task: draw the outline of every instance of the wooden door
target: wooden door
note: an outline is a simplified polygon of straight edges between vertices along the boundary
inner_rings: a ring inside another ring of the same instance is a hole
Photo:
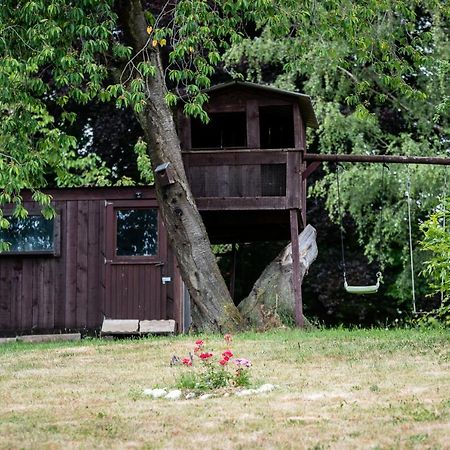
[[[162,283],[162,277],[167,260],[167,245],[166,236],[159,215],[156,200],[131,200],[125,201],[106,202],[106,232],[105,253],[106,259],[104,315],[109,319],[138,319],[142,320],[161,319],[166,319],[166,287]]]

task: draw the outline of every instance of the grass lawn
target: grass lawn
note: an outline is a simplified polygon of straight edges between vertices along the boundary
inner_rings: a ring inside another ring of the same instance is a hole
[[[186,356],[196,337],[188,336],[111,341],[87,340],[76,343],[28,344],[13,343],[0,345],[0,449],[33,448],[178,449],[232,449],[265,448],[320,449],[324,448],[435,449],[450,448],[450,337],[448,331],[438,330],[328,330],[309,332],[287,330],[262,334],[248,333],[235,336],[233,346],[234,354],[253,360],[252,377],[255,384],[272,383],[278,386],[274,392],[248,397],[222,396],[204,400],[196,399],[173,401],[143,397],[143,388],[174,386],[177,375],[186,367],[171,367],[169,363],[173,355]],[[205,340],[214,349],[223,350],[222,337],[212,336]]]

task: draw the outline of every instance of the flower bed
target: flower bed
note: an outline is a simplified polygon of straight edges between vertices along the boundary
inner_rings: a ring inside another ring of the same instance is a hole
[[[176,385],[179,389],[185,389],[195,391],[208,391],[226,388],[247,387],[251,386],[250,375],[251,362],[247,358],[236,358],[231,348],[232,338],[231,334],[225,334],[224,339],[226,348],[219,354],[213,352],[206,348],[204,340],[200,339],[195,342],[193,353],[189,353],[189,356],[182,359],[182,364],[184,371],[178,378]]]

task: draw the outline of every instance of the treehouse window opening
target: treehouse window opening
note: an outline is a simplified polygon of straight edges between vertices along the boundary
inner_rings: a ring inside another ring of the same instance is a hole
[[[0,240],[9,243],[9,249],[3,254],[24,254],[28,253],[55,254],[55,223],[54,219],[47,220],[41,215],[35,215],[29,215],[25,218],[20,218],[9,216],[7,218],[10,224],[7,229],[0,229]]]
[[[260,128],[260,138],[261,148],[265,149],[294,148],[294,134],[293,111],[291,105],[280,105],[278,106],[267,106],[259,108]]]
[[[158,249],[158,216],[157,209],[153,208],[151,209],[118,209],[115,211],[116,215],[116,256],[123,256],[132,257],[139,256],[153,256],[157,255]]]
[[[219,149],[226,148],[247,147],[247,133],[246,112],[227,112],[225,113],[209,113],[210,121],[206,124],[197,119],[191,118],[191,124],[192,148],[215,148]]]

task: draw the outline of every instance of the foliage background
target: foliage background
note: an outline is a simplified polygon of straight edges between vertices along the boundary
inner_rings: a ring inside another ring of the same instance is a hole
[[[159,49],[167,70],[167,102],[174,104],[177,94],[189,93],[184,109],[192,115],[204,116],[201,106],[206,99],[200,89],[233,76],[306,93],[312,97],[321,126],[316,133],[309,132],[309,151],[335,153],[445,155],[449,150],[450,68],[450,4],[436,0],[324,0],[295,0],[221,1],[182,0],[174,4],[165,1],[145,2],[153,47]],[[142,60],[128,78],[116,77],[133,55],[118,24],[117,2],[82,0],[75,5],[66,0],[3,2],[0,15],[0,204],[15,203],[17,216],[26,214],[21,205],[20,189],[32,187],[36,201],[48,208],[49,200],[39,189],[54,184],[61,186],[125,184],[144,182],[150,178],[148,158],[139,139],[142,133],[133,115],[145,106],[145,79],[156,69]],[[320,255],[305,283],[306,312],[330,323],[371,323],[405,315],[411,310],[407,218],[405,191],[410,179],[413,204],[413,236],[417,277],[428,255],[416,245],[422,237],[419,227],[443,200],[446,171],[438,166],[392,166],[383,176],[380,165],[346,165],[341,175],[342,197],[349,274],[354,283],[371,283],[378,268],[383,268],[385,283],[380,298],[357,299],[346,296],[341,284],[335,167],[324,165],[312,181],[308,218],[318,230]],[[255,244],[238,262],[238,267],[251,266],[242,277],[247,285],[272,253]],[[433,275],[427,270],[418,285],[419,307],[427,305],[427,279]],[[7,226],[7,221],[0,212],[0,226]],[[138,157],[132,152],[137,142]]]

